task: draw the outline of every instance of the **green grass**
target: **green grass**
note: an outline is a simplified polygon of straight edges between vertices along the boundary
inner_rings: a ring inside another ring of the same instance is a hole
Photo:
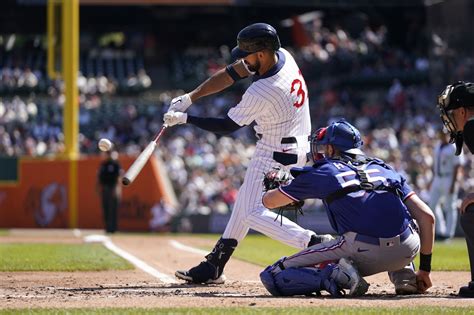
[[[8,235],[8,230],[6,229],[0,229],[0,236],[4,236]]]
[[[265,266],[272,264],[277,260],[283,256],[288,256],[298,251],[296,249],[288,246],[262,235],[256,235],[252,234],[245,237],[241,243],[237,248],[233,257],[260,265]],[[462,238],[457,238],[447,242],[436,242],[434,249],[432,261],[432,270],[437,271],[469,271],[470,269],[465,240]],[[221,236],[217,235],[202,234],[193,236],[216,240]],[[415,261],[417,267],[419,265],[418,256]],[[212,248],[205,248],[204,249],[209,250]]]
[[[0,310],[0,314],[131,314],[201,314],[205,315],[224,314],[261,314],[276,315],[323,314],[335,315],[356,314],[368,315],[389,314],[397,315],[410,314],[474,314],[474,310],[469,308],[455,307],[415,307],[397,308],[375,307],[371,308],[367,307],[323,307],[314,305],[315,307],[293,308],[261,308],[249,306],[244,308],[243,307],[235,308],[165,308],[161,309],[125,308],[112,308],[94,309],[90,308],[76,309],[34,309]]]
[[[90,271],[113,270],[122,270],[133,269],[133,266],[125,260],[108,250],[100,244],[22,244],[0,244],[0,271]]]
[[[446,242],[436,242],[434,247],[432,259],[432,270],[441,271],[470,271],[469,259],[468,257],[466,243],[464,238],[457,238]],[[419,264],[419,257],[418,255],[415,262],[417,267]]]

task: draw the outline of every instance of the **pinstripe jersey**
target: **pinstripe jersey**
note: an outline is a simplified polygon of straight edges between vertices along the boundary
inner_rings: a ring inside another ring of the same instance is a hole
[[[277,51],[278,61],[268,72],[261,76],[254,75],[253,82],[244,94],[241,101],[234,107],[229,110],[228,115],[234,121],[241,126],[251,124],[254,120],[257,124],[254,128],[257,133],[262,134],[265,139],[272,140],[270,139],[278,140],[284,137],[309,135],[311,131],[311,126],[307,88],[303,77],[294,59],[289,52],[282,48]]]
[[[306,154],[309,150],[308,136],[311,130],[307,90],[304,80],[292,56],[285,49],[281,49],[276,52],[278,57],[278,62],[262,76],[254,75],[253,82],[244,94],[241,101],[234,107],[229,110],[228,117],[241,126],[248,125],[256,121],[255,131],[263,135],[257,143],[254,154],[247,169],[245,177],[233,208],[231,217],[223,234],[223,238],[235,239],[240,242],[245,236],[250,228],[291,246],[302,249],[306,247],[314,232],[304,229],[285,217],[279,223],[275,213],[268,210],[262,205],[263,174],[269,171],[273,166],[281,166],[288,167],[305,165],[307,159]],[[283,138],[293,137],[298,141],[295,143],[283,142]]]

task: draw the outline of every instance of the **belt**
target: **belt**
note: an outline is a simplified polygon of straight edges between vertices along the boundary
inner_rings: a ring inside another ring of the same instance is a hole
[[[374,245],[380,245],[380,238],[364,235],[360,234],[356,234],[355,240],[361,242]],[[400,237],[400,242],[401,242],[405,241],[413,232],[411,226],[408,226],[402,233],[398,235],[399,239]],[[394,238],[397,237],[398,236],[392,237]]]
[[[296,143],[298,142],[296,137],[292,136],[293,137],[282,137],[280,143],[283,144],[287,144]],[[256,135],[258,139],[262,139],[263,135],[259,133],[256,133]]]

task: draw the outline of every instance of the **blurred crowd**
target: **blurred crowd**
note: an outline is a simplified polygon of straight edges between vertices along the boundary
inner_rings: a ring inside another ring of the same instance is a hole
[[[386,40],[387,29],[382,25],[375,29],[366,27],[356,36],[339,27],[325,28],[317,18],[310,23],[302,24],[293,47],[288,47],[296,57],[305,76],[309,92],[313,130],[342,117],[355,124],[364,134],[364,150],[370,155],[382,158],[406,175],[410,183],[423,199],[428,200],[429,185],[432,178],[433,151],[437,143],[436,133],[442,126],[435,104],[437,95],[445,84],[454,79],[474,80],[473,58],[443,55],[443,42],[433,39],[432,49],[440,58],[428,59],[418,52],[408,52],[388,44]],[[121,154],[138,154],[162,125],[162,116],[172,98],[184,91],[166,91],[136,95],[116,95],[119,86],[142,91],[151,87],[151,80],[144,68],[143,60],[130,53],[108,49],[91,53],[82,59],[78,82],[80,90],[80,151],[84,154],[97,154],[97,141],[104,137],[113,141]],[[181,214],[229,213],[233,205],[256,141],[252,128],[244,128],[228,137],[220,137],[191,126],[177,126],[164,135],[156,152],[163,160],[179,200]],[[50,156],[64,151],[62,128],[63,88],[60,81],[52,81],[45,94],[29,92],[20,96],[8,94],[0,98],[0,155]],[[177,82],[187,79],[195,85],[229,62],[229,49],[224,46],[217,49],[192,48],[174,56],[170,66],[171,79]],[[222,117],[230,107],[237,104],[248,82],[244,82],[225,93],[204,99],[190,108],[190,113],[200,116]],[[0,69],[0,89],[5,86],[11,88],[38,84],[46,74],[24,67],[17,71],[13,63],[3,62]],[[460,198],[466,191],[474,189],[474,160],[468,157],[463,168],[465,180],[460,188]],[[451,75],[445,79],[443,75],[449,67]]]

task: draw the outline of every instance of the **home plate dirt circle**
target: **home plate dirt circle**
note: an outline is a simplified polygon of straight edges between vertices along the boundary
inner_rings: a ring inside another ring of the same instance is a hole
[[[0,302],[4,308],[31,308],[38,307],[47,308],[146,307],[268,307],[361,306],[365,307],[442,306],[474,307],[474,299],[461,299],[456,296],[459,287],[466,284],[469,278],[469,272],[433,272],[433,286],[427,294],[411,296],[395,296],[393,287],[385,273],[365,278],[370,284],[368,294],[359,298],[334,299],[326,295],[319,297],[293,297],[278,298],[270,296],[260,282],[258,274],[264,268],[232,258],[226,269],[227,282],[223,285],[191,285],[177,280],[172,283],[164,283],[158,278],[138,268],[130,271],[82,272],[0,272]],[[171,240],[177,240],[182,244],[196,248],[213,245],[215,241],[190,237],[119,235],[110,238],[115,245],[165,275],[172,276],[177,269],[186,269],[200,262],[203,258],[201,254],[176,249],[172,244]],[[83,239],[67,233],[60,237],[54,237],[41,231],[37,233],[14,233],[0,239],[1,243],[36,242],[58,242],[81,243]]]

